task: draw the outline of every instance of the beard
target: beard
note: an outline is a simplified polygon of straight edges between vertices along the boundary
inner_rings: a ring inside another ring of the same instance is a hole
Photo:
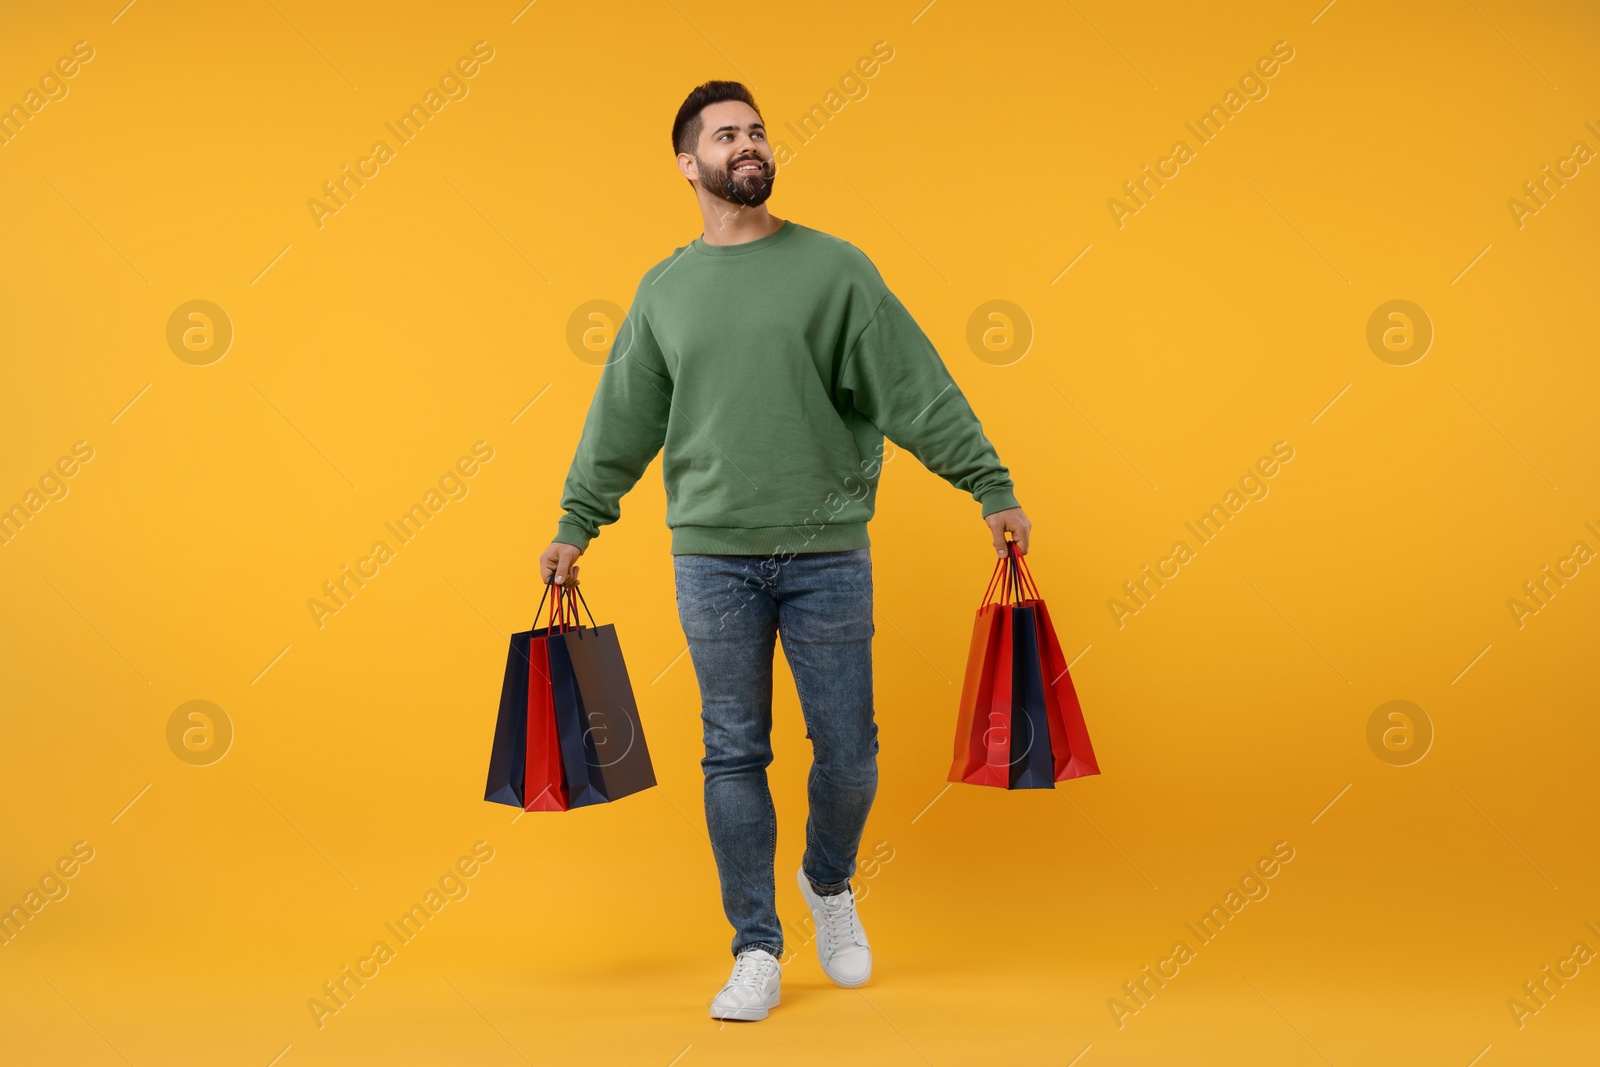
[[[697,165],[702,176],[702,185],[710,193],[732,204],[748,207],[759,206],[771,196],[775,179],[775,162],[757,159],[762,165],[762,170],[752,174],[740,174],[733,171],[732,167],[718,167],[710,165],[696,156]]]

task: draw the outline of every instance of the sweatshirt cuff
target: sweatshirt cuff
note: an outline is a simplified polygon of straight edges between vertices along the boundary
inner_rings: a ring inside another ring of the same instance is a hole
[[[1002,486],[987,491],[977,498],[982,506],[982,517],[986,518],[995,512],[1021,507],[1014,495],[1014,488]]]
[[[587,548],[591,538],[579,528],[576,524],[564,519],[558,522],[557,534],[552,539],[553,543],[560,543],[572,545],[582,552]]]

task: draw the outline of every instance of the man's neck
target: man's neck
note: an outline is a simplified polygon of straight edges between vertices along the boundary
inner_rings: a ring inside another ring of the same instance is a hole
[[[780,229],[785,220],[772,216],[764,204],[754,207],[735,205],[719,199],[702,204],[704,228],[701,238],[706,245],[720,246],[742,244],[768,236]]]

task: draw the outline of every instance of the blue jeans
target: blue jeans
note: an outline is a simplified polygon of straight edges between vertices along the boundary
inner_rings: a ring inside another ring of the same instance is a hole
[[[678,609],[701,692],[705,756],[702,761],[705,809],[725,914],[734,928],[733,953],[759,947],[783,958],[784,933],[775,907],[776,814],[765,771],[773,758],[771,744],[774,644],[780,634],[814,752],[808,782],[809,811],[802,868],[817,893],[844,892],[856,870],[856,857],[877,786],[877,726],[874,718],[871,646],[874,629],[870,549],[854,550],[797,554],[780,563],[776,557],[684,554],[674,556]]]

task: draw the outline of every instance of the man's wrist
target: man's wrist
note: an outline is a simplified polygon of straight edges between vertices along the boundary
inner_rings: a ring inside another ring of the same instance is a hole
[[[571,545],[582,551],[586,550],[591,538],[574,524],[569,523],[564,520],[558,524],[557,532],[552,539],[553,543],[559,543]]]
[[[1019,508],[1020,506],[1014,494],[1014,490],[1009,487],[998,487],[987,491],[978,498],[982,507],[982,517],[986,518],[996,512]]]

